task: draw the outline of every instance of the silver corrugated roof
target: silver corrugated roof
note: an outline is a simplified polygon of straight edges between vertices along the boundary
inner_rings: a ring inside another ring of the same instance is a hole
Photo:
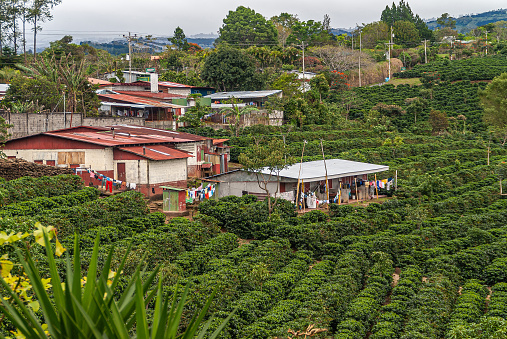
[[[326,161],[328,175],[328,179],[330,179],[367,174],[381,172],[389,170],[389,166],[380,165],[346,160],[338,159],[330,159]],[[303,162],[301,168],[301,174],[299,177],[300,163],[294,164],[279,172],[280,177],[283,177],[297,180],[299,178],[307,182],[325,180],[326,174],[323,160],[317,160],[319,161]],[[262,173],[269,175],[270,171],[266,169],[262,171]]]
[[[213,100],[222,100],[234,98],[241,99],[247,99],[262,98],[277,94],[283,92],[280,90],[268,90],[264,91],[244,91],[224,92],[220,92],[204,96],[204,98],[210,98]]]

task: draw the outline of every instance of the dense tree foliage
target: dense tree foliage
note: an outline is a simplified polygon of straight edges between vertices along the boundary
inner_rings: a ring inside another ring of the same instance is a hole
[[[408,3],[403,0],[400,1],[397,7],[394,1],[391,7],[387,6],[384,10],[381,15],[381,21],[385,23],[389,26],[394,26],[396,22],[400,21],[404,21],[412,23],[415,27],[418,32],[420,37],[424,39],[432,39],[432,31],[428,28],[426,24],[418,15],[413,13]],[[409,44],[413,42],[411,39],[406,41],[401,41],[405,44]]]
[[[485,89],[479,93],[482,104],[484,108],[484,119],[487,124],[494,127],[504,135],[504,144],[507,139],[507,73],[503,73],[503,74],[493,79],[491,83],[487,85]]]
[[[179,50],[187,50],[189,49],[189,45],[183,30],[179,26],[174,30],[173,37],[167,39],[171,42],[171,44],[174,46]]]
[[[277,31],[272,22],[266,20],[262,15],[247,7],[240,6],[234,11],[229,11],[228,15],[224,18],[222,27],[219,30],[219,37],[216,42],[216,44],[223,43],[245,47],[252,45],[272,45],[277,43]]]
[[[262,85],[261,81],[256,72],[255,65],[251,57],[243,51],[225,46],[221,46],[217,50],[206,57],[201,76],[206,83],[220,91],[256,90],[260,89]]]

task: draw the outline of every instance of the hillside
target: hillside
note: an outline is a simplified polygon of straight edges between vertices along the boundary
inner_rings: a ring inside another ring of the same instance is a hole
[[[482,13],[466,15],[456,18],[456,30],[460,33],[467,33],[472,30],[478,27],[494,22],[505,20],[507,20],[507,9],[499,9]],[[438,27],[436,20],[432,20],[427,22],[428,27],[433,30]]]

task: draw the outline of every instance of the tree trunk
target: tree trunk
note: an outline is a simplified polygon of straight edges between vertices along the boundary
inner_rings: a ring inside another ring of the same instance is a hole
[[[2,46],[3,36],[2,32],[3,34],[2,27],[2,22],[0,22],[0,56],[2,56],[3,44]]]
[[[34,15],[34,52],[33,50],[34,57],[34,61],[36,61],[36,53],[37,55],[36,49],[36,45],[37,29],[37,15]]]
[[[14,52],[16,56],[17,54],[17,24],[16,9],[13,9],[13,15],[12,20],[13,38]]]
[[[25,65],[27,61],[26,54],[26,9],[24,6],[23,11],[23,49],[24,59]]]

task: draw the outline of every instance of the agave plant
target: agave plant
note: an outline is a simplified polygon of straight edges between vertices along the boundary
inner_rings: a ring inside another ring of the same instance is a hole
[[[202,310],[194,315],[185,330],[180,331],[180,322],[189,291],[189,285],[185,289],[178,302],[176,294],[171,298],[163,295],[161,278],[156,289],[149,289],[159,273],[158,268],[151,272],[145,280],[141,281],[141,265],[139,265],[122,292],[118,292],[118,283],[130,249],[122,259],[116,275],[110,273],[113,248],[109,253],[101,271],[98,271],[99,237],[95,240],[93,252],[86,278],[81,278],[79,242],[77,235],[74,240],[74,255],[72,264],[69,254],[66,258],[65,280],[61,281],[48,233],[43,233],[52,287],[49,293],[47,289],[47,279],[43,279],[26,247],[22,249],[16,248],[16,254],[31,284],[43,315],[43,323],[20,298],[18,294],[0,276],[0,283],[4,289],[6,298],[1,298],[0,311],[12,324],[17,330],[17,337],[38,338],[130,338],[133,332],[136,338],[203,338],[206,334],[207,338],[216,338],[230,318],[232,314],[211,334],[206,333],[213,319],[203,322],[215,293],[210,296]],[[149,323],[146,316],[146,305],[155,298],[153,319]],[[0,339],[5,337],[0,333]]]

